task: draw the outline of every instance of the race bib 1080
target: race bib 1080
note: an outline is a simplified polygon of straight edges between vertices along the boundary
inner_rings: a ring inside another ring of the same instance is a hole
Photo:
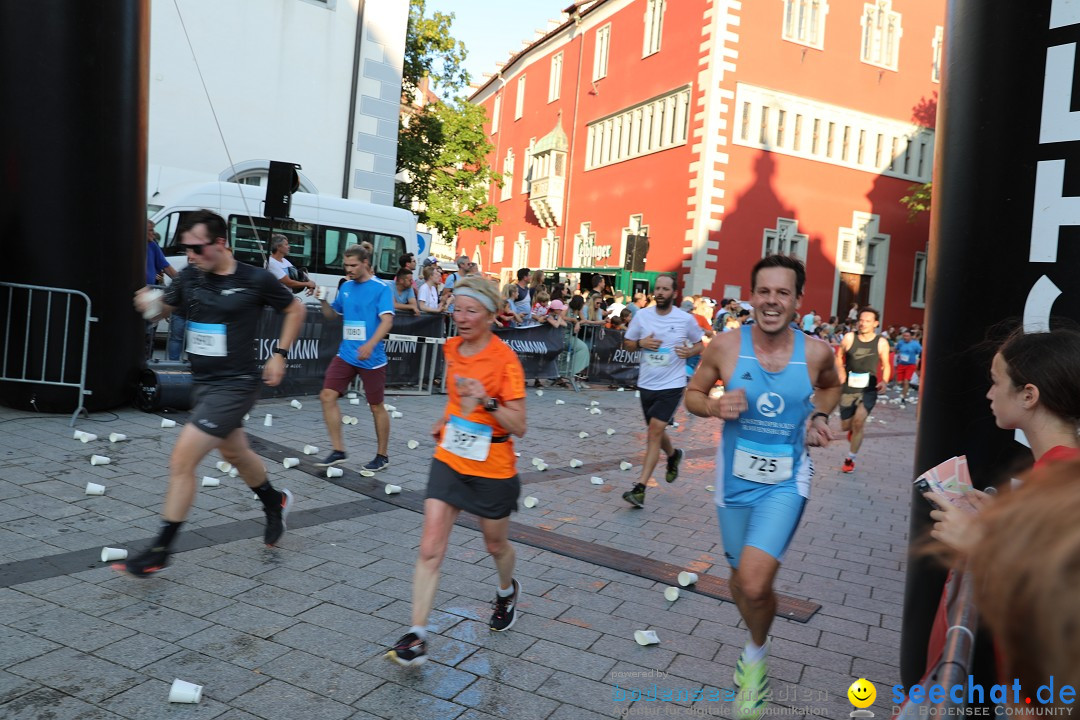
[[[343,331],[343,336],[345,340],[363,342],[367,342],[366,325],[365,321],[345,321]]]

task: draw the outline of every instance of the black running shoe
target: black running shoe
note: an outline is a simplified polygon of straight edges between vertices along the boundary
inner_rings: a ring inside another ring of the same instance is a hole
[[[424,663],[427,659],[426,642],[422,640],[413,632],[409,632],[401,637],[394,646],[384,655],[401,666],[414,666]]]
[[[144,578],[165,570],[169,564],[169,554],[165,547],[150,547],[134,558],[128,559],[125,563],[114,565],[115,569],[121,569],[136,577]]]
[[[512,583],[514,591],[511,596],[504,598],[497,594],[496,598],[493,604],[493,613],[489,625],[490,629],[494,631],[505,631],[511,628],[517,620],[516,604],[520,594],[521,586],[517,580],[513,578]]]
[[[374,459],[367,464],[363,466],[363,469],[376,472],[385,469],[389,464],[389,460],[387,456],[381,455],[376,455]]]
[[[333,450],[326,458],[319,462],[315,463],[315,467],[324,468],[334,466],[345,462],[347,458],[346,453],[342,451]]]
[[[646,487],[642,484],[638,483],[629,491],[623,493],[622,498],[636,508],[643,508],[644,504]]]
[[[264,541],[267,546],[274,546],[279,540],[286,529],[286,519],[293,503],[293,495],[287,488],[280,491],[281,496],[280,507],[265,508],[266,516],[266,525],[264,533]]]
[[[665,478],[666,482],[670,483],[676,480],[679,474],[679,465],[684,456],[683,449],[674,449],[673,453],[667,458],[667,466]]]

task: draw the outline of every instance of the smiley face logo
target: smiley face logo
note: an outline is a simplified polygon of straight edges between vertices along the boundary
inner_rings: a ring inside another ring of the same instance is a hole
[[[865,708],[873,704],[876,698],[876,689],[874,685],[864,678],[859,678],[849,687],[847,695],[851,704],[857,708]]]

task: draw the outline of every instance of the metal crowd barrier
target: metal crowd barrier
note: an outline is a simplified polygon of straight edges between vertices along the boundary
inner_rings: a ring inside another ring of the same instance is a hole
[[[77,290],[2,282],[0,288],[6,288],[6,311],[3,345],[0,349],[0,381],[76,388],[78,392],[77,405],[69,424],[73,426],[80,413],[88,415],[83,399],[93,392],[86,389],[86,371],[89,346],[90,323],[99,320],[91,315],[91,300],[87,295]],[[18,332],[12,338],[12,308],[17,297],[26,299],[26,323],[21,345],[22,352],[21,361],[17,356]],[[69,351],[74,351],[71,335],[81,333],[81,349],[76,370],[74,361],[69,365]],[[54,323],[63,323],[59,342],[54,339]],[[81,315],[79,308],[72,309],[72,299],[86,303]],[[40,355],[40,366],[30,358]],[[45,309],[34,311],[43,304]]]
[[[439,362],[441,346],[445,344],[445,337],[434,337],[396,334],[390,333],[385,340],[393,342],[412,342],[417,343],[419,352],[419,370],[417,383],[415,387],[409,386],[402,388],[395,387],[394,393],[404,395],[432,395],[437,371],[441,363]]]
[[[978,613],[973,601],[973,580],[967,572],[958,572],[949,586],[950,591],[946,600],[948,628],[941,660],[921,681],[922,686],[939,685],[946,689],[946,697],[928,710],[924,705],[907,703],[894,720],[912,720],[916,718],[953,716],[963,714],[962,710],[967,705],[965,700],[954,702],[947,690],[956,684],[964,685],[971,671],[978,620]]]

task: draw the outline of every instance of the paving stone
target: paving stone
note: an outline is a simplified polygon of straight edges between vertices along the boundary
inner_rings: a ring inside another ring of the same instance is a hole
[[[106,711],[52,688],[41,688],[15,698],[3,706],[4,720],[116,720],[121,717]]]
[[[457,639],[473,645],[493,650],[505,655],[518,656],[538,640],[534,636],[517,632],[518,626],[508,632],[492,632],[486,623],[469,620],[463,620],[441,634],[447,637]],[[430,641],[433,643],[438,641],[436,635],[436,640]]]
[[[396,684],[443,699],[449,700],[476,680],[476,675],[430,661],[418,666],[406,668],[398,665],[381,654],[361,664],[358,669],[368,674],[382,678]]]
[[[134,634],[132,630],[121,625],[99,618],[65,608],[58,608],[21,620],[19,626],[27,632],[71,647],[86,652],[90,652]]]
[[[0,616],[6,624],[16,624],[23,618],[49,611],[56,608],[57,606],[40,598],[9,588],[0,588]]]
[[[110,614],[108,619],[112,622],[165,641],[174,642],[211,627],[212,623],[196,617],[151,603],[143,602],[130,605]],[[122,582],[143,582],[139,580],[123,578]]]
[[[271,638],[274,642],[304,651],[350,667],[356,667],[371,657],[385,653],[386,647],[351,637],[344,637],[338,632],[319,626],[301,622],[282,632],[276,634]]]
[[[394,683],[386,683],[357,702],[355,706],[364,711],[382,718],[409,718],[413,720],[453,720],[458,717],[465,711],[465,707]]]
[[[387,642],[392,642],[397,636],[391,637],[395,632],[400,635],[400,625],[384,620],[327,603],[323,603],[297,616],[298,620],[334,630],[354,638],[359,638],[368,641],[380,638]]]
[[[237,707],[264,718],[319,718],[319,720],[335,720],[347,718],[353,714],[354,708],[286,683],[276,680],[271,680],[262,686],[236,698],[231,703]]]
[[[486,649],[479,649],[457,667],[463,670],[496,682],[531,692],[541,685],[555,671],[549,667]]]
[[[558,671],[538,689],[535,694],[563,703],[581,708],[610,717],[617,712],[616,706],[612,699],[612,688],[611,684],[585,680],[580,677]]]
[[[383,679],[360,672],[340,664],[297,650],[293,650],[265,664],[260,670],[265,674],[315,693],[320,696],[345,704],[351,704],[383,683]]]
[[[203,685],[213,698],[227,703],[236,697],[266,683],[270,679],[259,672],[189,650],[183,650],[143,668],[141,672],[145,675],[170,683],[177,678]]]
[[[302,594],[283,589],[273,585],[261,585],[234,597],[235,601],[247,605],[251,605],[285,615],[296,616],[319,605],[321,601]]]
[[[183,650],[180,646],[165,641],[146,634],[138,634],[124,639],[95,651],[95,655],[108,661],[133,669],[138,669]]]
[[[35,690],[42,686],[38,683],[27,679],[4,671],[0,671],[0,709],[6,703],[20,696]]]
[[[457,703],[497,717],[519,720],[542,720],[552,713],[558,705],[556,701],[539,697],[533,693],[527,692],[485,679],[480,679],[453,699]]]
[[[178,643],[184,647],[250,669],[256,668],[289,651],[287,647],[241,632],[215,627],[200,632],[183,639]]]
[[[97,703],[137,685],[142,679],[140,675],[124,667],[88,655],[71,648],[62,648],[10,667],[8,672],[39,683],[91,703]]]
[[[591,647],[587,652],[579,647],[570,647],[540,639],[519,657],[523,660],[530,661],[549,668],[558,669],[595,680],[602,679],[615,664],[615,660],[601,651],[594,651]],[[595,644],[600,644],[608,636],[604,636]]]
[[[268,638],[299,622],[296,618],[284,615],[260,608],[254,608],[240,603],[236,603],[214,613],[211,617],[214,623],[264,639]]]
[[[258,586],[258,582],[227,572],[205,567],[205,563],[197,566],[188,563],[178,566],[170,577],[171,581],[226,597],[232,597]]]
[[[160,720],[164,718],[182,717],[186,720],[209,720],[222,717],[230,708],[214,697],[212,683],[208,686],[204,685],[203,695],[199,703],[179,705],[169,703],[168,698],[172,682],[152,679],[142,683],[101,703],[103,707],[130,720]]]

